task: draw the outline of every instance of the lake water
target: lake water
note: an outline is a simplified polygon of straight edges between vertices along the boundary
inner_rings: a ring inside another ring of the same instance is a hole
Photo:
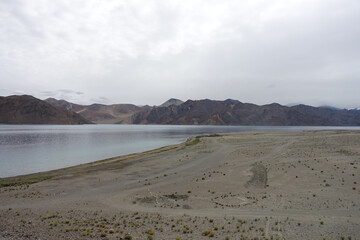
[[[292,131],[326,129],[355,129],[360,130],[360,127],[270,127],[248,126],[185,126],[163,125],[0,125],[0,178],[57,169],[117,156],[149,150],[168,145],[176,144],[184,141],[189,137],[203,134],[235,132],[250,131],[254,130],[259,131]]]

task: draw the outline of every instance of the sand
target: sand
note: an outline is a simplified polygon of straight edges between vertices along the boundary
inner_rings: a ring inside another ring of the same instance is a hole
[[[40,176],[52,176],[52,178],[35,184],[4,187],[0,188],[0,235],[6,239],[272,239],[360,239],[360,189],[359,185],[360,139],[360,131],[306,131],[304,132],[250,132],[203,137],[191,140],[187,143],[151,152],[116,158],[94,164],[88,164],[73,168],[45,173]]]

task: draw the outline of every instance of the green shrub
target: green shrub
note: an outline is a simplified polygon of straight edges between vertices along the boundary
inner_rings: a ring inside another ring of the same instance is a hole
[[[132,238],[132,235],[128,234],[126,234],[124,238],[126,240],[132,240],[133,236]]]
[[[199,138],[196,138],[192,140],[191,139],[187,141],[186,140],[185,146],[192,146],[197,144],[201,141],[200,140]]]
[[[202,233],[203,236],[214,237],[214,234],[211,230],[207,229],[208,230],[204,230]]]

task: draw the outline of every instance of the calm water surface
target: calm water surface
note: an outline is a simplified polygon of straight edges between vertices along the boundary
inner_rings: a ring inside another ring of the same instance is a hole
[[[360,129],[359,127],[278,127],[230,126],[183,126],[161,125],[77,125],[73,126],[65,125],[0,125],[0,178],[38,172],[66,167],[131,153],[141,152],[168,145],[175,144],[185,141],[189,137],[204,134],[249,131],[253,130],[262,131],[293,131],[323,129]]]

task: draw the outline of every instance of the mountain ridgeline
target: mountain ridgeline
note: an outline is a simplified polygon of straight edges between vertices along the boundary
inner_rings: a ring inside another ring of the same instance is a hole
[[[230,99],[223,101],[207,100],[190,100],[183,102],[177,99],[170,99],[164,103],[158,106],[138,106],[131,104],[121,104],[105,105],[101,104],[81,105],[68,102],[64,100],[58,100],[50,98],[43,101],[30,96],[18,96],[0,97],[0,123],[16,123],[25,124],[29,123],[46,124],[82,124],[86,123],[127,124],[163,124],[186,125],[246,125],[269,126],[360,126],[360,110],[354,110],[338,109],[330,107],[315,107],[303,105],[298,105],[291,107],[283,106],[276,103],[261,106]]]
[[[240,125],[285,126],[360,126],[360,111],[356,110],[338,110],[330,108],[319,108],[303,105],[299,105],[291,107],[283,106],[277,103],[260,106],[254,104],[244,103],[230,99],[223,101],[206,100],[189,100],[179,105],[172,105],[165,107],[154,107],[137,113],[132,116],[132,124],[170,124],[193,125]]]

